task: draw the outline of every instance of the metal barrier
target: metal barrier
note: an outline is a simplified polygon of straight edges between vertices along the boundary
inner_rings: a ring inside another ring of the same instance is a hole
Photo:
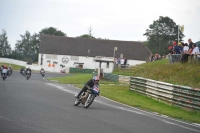
[[[179,62],[183,62],[196,63],[200,63],[200,54],[199,53],[197,54],[192,54],[194,55],[186,54],[172,54],[168,55],[169,63],[171,64],[172,63]]]
[[[119,80],[119,75],[116,74],[104,73],[104,77],[106,80],[115,81],[113,82],[118,82]]]
[[[182,55],[180,54],[170,54],[168,58],[170,63],[170,64],[176,62],[180,62],[181,60]]]
[[[143,94],[154,98],[160,100],[173,104],[177,106],[195,110],[200,110],[200,89],[188,87],[189,86],[183,86],[175,85],[163,82],[153,80],[139,77],[130,77],[130,90],[136,91]]]

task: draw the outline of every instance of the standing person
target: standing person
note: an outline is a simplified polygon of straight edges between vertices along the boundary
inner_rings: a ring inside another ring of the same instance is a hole
[[[198,53],[199,53],[199,47],[195,45],[197,44],[193,44],[192,47],[193,49],[191,55]],[[199,56],[200,55],[196,56],[199,57]],[[194,57],[195,59],[195,56]]]
[[[124,65],[127,65],[127,60],[128,59],[124,58]]]
[[[120,61],[121,67],[122,68],[124,68],[124,59],[122,57]]]
[[[188,40],[189,45],[189,49],[191,49],[193,44],[194,44],[190,38]]]
[[[118,65],[119,68],[120,66],[120,58],[117,59]]]
[[[116,58],[115,61],[116,67],[118,67],[118,58]]]

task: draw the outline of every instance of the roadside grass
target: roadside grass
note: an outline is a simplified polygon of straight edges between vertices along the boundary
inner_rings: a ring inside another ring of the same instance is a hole
[[[200,123],[200,112],[194,111],[190,111],[184,110],[178,107],[162,102],[156,100],[133,91],[129,91],[129,85],[121,85],[117,82],[112,82],[104,80],[100,80],[101,95],[100,93],[100,95],[127,105],[142,109],[142,110],[146,110],[150,112],[156,112],[160,114],[166,115],[177,119],[189,122]],[[74,74],[73,76],[69,76],[56,78],[51,78],[48,80],[55,80],[59,81],[59,83],[69,84],[73,84],[81,89],[85,83],[86,82],[92,77],[92,74]],[[116,84],[114,85],[109,85],[111,84]]]
[[[113,73],[114,74],[124,75],[131,76],[141,77],[169,83],[174,84],[186,86],[189,86],[195,88],[200,88],[200,64],[190,63],[176,63],[170,64],[168,60],[168,59],[164,60],[160,60],[152,62],[144,63],[146,64],[137,65],[137,67],[132,67],[131,71],[127,71],[119,69],[115,69]]]
[[[81,84],[83,86],[87,81],[93,77],[93,74],[79,74],[77,73],[70,76],[60,77],[51,78],[48,78],[48,80],[56,80],[60,83],[63,84]],[[119,82],[105,81],[107,80],[101,79],[101,82],[99,83],[104,84],[120,84]]]
[[[20,69],[22,66],[17,65],[9,63],[6,63],[0,62],[0,66],[5,65],[8,67],[10,65],[11,66],[13,70],[20,70]]]

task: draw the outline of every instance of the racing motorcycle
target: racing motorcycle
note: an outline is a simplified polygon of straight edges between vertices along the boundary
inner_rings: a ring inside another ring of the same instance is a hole
[[[100,91],[99,86],[100,85],[95,84],[97,85],[93,85],[95,86],[91,88],[87,87],[90,88],[85,91],[87,92],[84,92],[81,94],[79,99],[76,98],[74,105],[77,106],[81,103],[84,105],[84,108],[88,108],[93,102],[96,96],[98,96]]]
[[[7,74],[9,77],[12,73],[12,69],[10,68],[8,68]]]
[[[3,72],[2,77],[4,81],[7,77],[6,78],[6,73],[4,73]]]
[[[29,77],[30,79],[30,71],[27,71],[26,77],[28,81]]]
[[[22,75],[22,76],[26,76],[26,73],[24,69],[21,69],[20,72]]]
[[[44,79],[44,73],[46,72],[42,71],[41,70],[41,74]]]

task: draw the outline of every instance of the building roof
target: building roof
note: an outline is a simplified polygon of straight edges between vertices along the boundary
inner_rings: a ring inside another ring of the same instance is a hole
[[[122,55],[123,53],[123,57],[127,59],[137,60],[141,60],[145,61],[148,60],[149,56],[150,56],[151,52],[144,44],[140,42],[130,41],[126,41],[106,40],[97,39],[77,38],[68,37],[54,36],[48,36],[44,35],[46,36],[41,36],[41,40],[40,44],[39,53],[48,54],[64,55],[81,56],[87,56],[91,57],[100,56],[109,57],[113,57],[114,53],[114,47],[117,47],[117,50],[115,52],[115,58],[119,58],[121,53]]]

